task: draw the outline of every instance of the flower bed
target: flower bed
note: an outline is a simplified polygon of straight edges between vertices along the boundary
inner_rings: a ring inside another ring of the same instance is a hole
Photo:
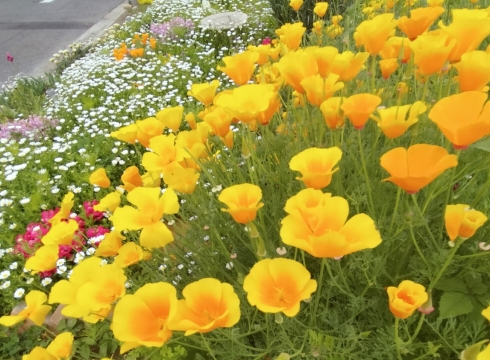
[[[120,41],[96,49],[115,65],[102,71],[86,65],[97,60],[90,55],[79,63],[105,81],[83,80],[80,70],[69,69],[48,114],[72,131],[58,141],[63,153],[77,145],[81,159],[66,176],[76,176],[57,209],[45,214],[46,222],[30,225],[20,241],[27,261],[0,272],[4,279],[40,278],[49,270],[51,283],[25,294],[26,309],[17,315],[0,317],[0,323],[9,327],[28,319],[39,325],[53,305],[67,318],[56,329],[61,333],[48,347],[34,348],[30,358],[42,353],[64,358],[73,352],[79,357],[220,359],[359,358],[417,359],[437,357],[485,359],[490,299],[486,244],[489,231],[490,189],[489,149],[490,115],[485,87],[490,81],[487,52],[477,49],[490,34],[489,10],[453,10],[451,21],[445,21],[445,9],[432,2],[432,6],[409,11],[403,2],[389,2],[382,6],[364,8],[367,19],[351,25],[358,16],[359,3],[342,16],[332,13],[324,20],[328,6],[317,3],[312,33],[307,34],[301,23],[285,24],[265,43],[223,58],[201,74],[193,73],[179,59],[192,55],[171,53],[185,46],[169,34],[170,23],[156,31],[172,42],[166,47],[141,31],[134,37],[133,21],[125,25],[130,35],[123,46]],[[189,73],[179,88],[185,94],[173,91],[177,81],[167,80],[168,97],[155,92],[152,76],[140,77],[136,86],[129,85],[140,69],[158,64],[163,77],[174,69]],[[149,24],[145,17],[157,18],[157,3],[137,23]],[[426,33],[440,16],[439,30]],[[209,50],[201,49],[192,56],[202,59]],[[73,249],[60,262],[61,250]],[[73,338],[66,330],[74,333],[79,340],[72,349]],[[86,201],[85,215],[76,208]],[[187,25],[182,31],[193,38]],[[79,101],[70,107],[69,97]],[[72,75],[77,89],[67,80]],[[89,342],[87,332],[98,341]]]

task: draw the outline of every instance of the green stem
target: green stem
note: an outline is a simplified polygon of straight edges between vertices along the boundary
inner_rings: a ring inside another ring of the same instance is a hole
[[[368,174],[366,164],[364,153],[362,145],[361,132],[360,130],[357,130],[358,138],[358,143],[361,159],[366,184],[368,192],[368,198],[370,211],[373,219],[376,223],[376,218],[374,210],[374,204],[372,196],[371,188]]]
[[[376,70],[376,63],[377,63],[376,59],[376,55],[372,55],[371,58],[371,66],[370,70],[371,74],[371,91],[374,95],[375,88]]]
[[[435,247],[438,248],[438,243],[435,238],[431,231],[427,221],[426,222],[423,214],[418,204],[415,194],[411,194],[411,196],[418,214],[423,222],[426,229],[430,237],[433,242]]]
[[[160,349],[158,347],[154,349],[149,353],[148,354],[144,359],[147,360],[151,359],[154,354]]]
[[[410,224],[410,230],[411,238],[415,247],[417,252],[427,267],[429,267],[428,263],[425,257],[421,251],[415,238],[412,226]]]
[[[452,260],[458,249],[463,242],[464,240],[460,238],[456,238],[455,244],[445,262],[435,277],[431,282],[428,288],[428,292],[431,292],[446,270],[450,264]]]
[[[354,297],[354,296],[346,291],[341,287],[339,285],[334,278],[330,267],[328,261],[327,262],[324,258],[327,271],[328,272],[331,279],[335,286],[344,294],[350,297]]]
[[[451,174],[448,188],[446,193],[445,202],[443,208],[443,213],[439,234],[439,239],[442,240],[443,234],[443,230],[445,226],[445,220],[444,213],[446,208],[449,203],[451,193],[453,190],[454,183],[456,171],[456,167],[454,167],[451,172]],[[457,159],[459,162],[459,155],[460,157],[461,150],[457,150],[456,155],[457,155]]]
[[[316,294],[314,308],[313,312],[311,314],[310,323],[310,327],[314,322],[316,325],[316,318],[319,302],[321,297],[321,293],[323,282],[324,268],[326,263],[326,259],[324,258],[323,258],[321,263],[321,267],[320,272],[317,283],[318,283],[318,288]]]
[[[208,343],[203,334],[201,332],[200,335],[204,343],[207,350],[211,356],[214,360],[217,360],[210,348]]]
[[[415,339],[420,331],[423,324],[425,318],[425,314],[422,314],[420,318],[414,333],[413,334],[409,341],[409,343],[412,343]]]
[[[425,102],[425,100],[427,93],[430,77],[429,75],[425,80],[426,80],[424,84],[422,96],[421,101],[424,102]]]
[[[474,254],[457,257],[460,259],[476,258],[479,257],[488,256],[490,255],[490,251],[485,251],[487,252],[482,252]]]
[[[400,348],[400,343],[399,345],[400,340],[398,331],[399,325],[399,318],[395,318],[394,329],[395,340],[395,344],[397,355],[398,360],[402,360],[402,358]]]
[[[486,182],[482,188],[479,191],[475,197],[475,198],[471,204],[471,208],[474,208],[479,202],[484,195],[487,194],[490,187],[490,174],[489,172],[488,178]]]
[[[390,224],[389,230],[389,234],[391,234],[393,225],[394,225],[394,221],[396,216],[399,203],[399,201],[401,194],[401,189],[402,188],[398,187],[396,199],[395,206],[393,212],[392,218]]]

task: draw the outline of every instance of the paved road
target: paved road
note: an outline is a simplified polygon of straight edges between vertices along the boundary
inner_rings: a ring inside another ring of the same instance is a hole
[[[28,75],[37,75],[42,73],[52,55],[65,48],[75,41],[90,28],[124,1],[122,0],[0,0],[0,85],[16,74],[21,73]],[[12,63],[7,61],[7,51],[15,58]]]

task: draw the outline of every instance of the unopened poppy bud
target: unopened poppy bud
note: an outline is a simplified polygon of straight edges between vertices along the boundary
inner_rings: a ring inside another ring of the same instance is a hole
[[[433,312],[435,309],[433,306],[432,301],[432,297],[430,293],[429,292],[429,297],[428,299],[422,306],[418,308],[418,311],[426,315],[427,315]]]

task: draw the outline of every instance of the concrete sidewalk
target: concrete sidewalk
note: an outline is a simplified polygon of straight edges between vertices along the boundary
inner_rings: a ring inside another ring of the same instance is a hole
[[[128,3],[123,0],[18,0],[0,0],[0,85],[20,73],[33,76],[40,75],[49,70],[52,65],[48,60],[57,52],[67,48],[71,43],[84,41],[100,36],[106,28],[119,21],[125,17],[125,7]],[[15,58],[13,62],[7,62],[7,51]]]

